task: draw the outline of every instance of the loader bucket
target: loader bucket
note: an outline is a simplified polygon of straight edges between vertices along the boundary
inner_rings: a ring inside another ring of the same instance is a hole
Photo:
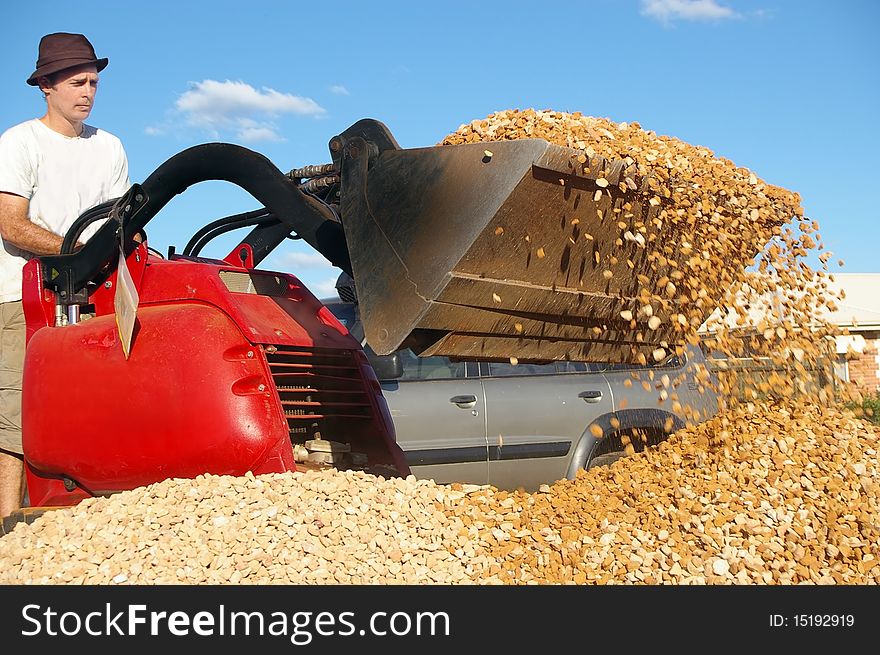
[[[585,164],[577,162],[579,152],[535,139],[383,151],[369,160],[367,143],[356,138],[346,142],[342,165],[341,213],[367,343],[379,354],[389,354],[404,345],[423,355],[477,358],[630,362],[643,352],[649,357],[662,341],[670,349],[683,335],[665,326],[651,331],[620,316],[625,309],[637,314],[640,272],[654,279],[644,241],[624,240],[619,220],[647,225],[663,205],[651,206],[644,179],[639,187],[620,185],[623,163],[595,157]],[[602,274],[606,269],[614,274],[609,280]],[[596,185],[603,176],[608,185]]]

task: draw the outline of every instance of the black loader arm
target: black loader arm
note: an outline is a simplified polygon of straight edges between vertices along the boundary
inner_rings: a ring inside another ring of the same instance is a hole
[[[170,158],[157,169],[140,185],[136,184],[109,209],[110,218],[78,252],[40,257],[47,286],[58,293],[62,304],[83,302],[82,293],[88,283],[96,278],[118,257],[119,229],[123,229],[123,243],[129,243],[172,198],[196,183],[211,180],[221,180],[235,184],[248,192],[266,208],[279,222],[275,237],[280,240],[293,231],[336,266],[350,274],[351,266],[343,229],[331,210],[318,200],[301,191],[294,182],[265,157],[244,147],[223,143],[210,143],[192,147]]]

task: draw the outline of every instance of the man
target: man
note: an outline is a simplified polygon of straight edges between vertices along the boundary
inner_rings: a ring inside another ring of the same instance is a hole
[[[100,71],[109,63],[107,58],[97,58],[92,45],[83,34],[52,33],[40,40],[36,69],[26,82],[42,91],[46,104],[46,115],[11,127],[0,136],[0,318],[0,518],[20,509],[25,493],[21,428],[21,387],[25,345],[25,326],[22,308],[22,266],[34,255],[58,254],[67,230],[80,214],[94,206],[124,194],[130,187],[126,154],[118,137],[84,123],[94,105]],[[80,237],[83,242],[99,228],[95,223]]]

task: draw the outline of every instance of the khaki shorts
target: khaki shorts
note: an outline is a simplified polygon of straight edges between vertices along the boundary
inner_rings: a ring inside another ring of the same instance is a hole
[[[0,449],[22,455],[21,408],[22,382],[26,334],[25,321],[21,301],[0,303]]]

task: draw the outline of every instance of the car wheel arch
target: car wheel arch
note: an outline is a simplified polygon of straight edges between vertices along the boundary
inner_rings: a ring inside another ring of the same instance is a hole
[[[662,430],[667,436],[679,429],[685,427],[685,422],[678,416],[666,410],[650,408],[620,410],[603,414],[591,422],[583,432],[573,451],[566,475],[566,479],[573,480],[580,469],[586,468],[597,447],[607,437],[614,434],[639,429]],[[601,436],[595,436],[591,430],[594,425],[599,427],[602,431]],[[672,419],[671,430],[666,429],[667,422]],[[612,419],[616,419],[617,425],[612,424]]]

